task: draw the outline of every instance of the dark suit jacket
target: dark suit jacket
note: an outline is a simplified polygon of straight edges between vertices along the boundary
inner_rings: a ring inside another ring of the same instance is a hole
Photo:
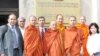
[[[12,32],[9,26],[7,25],[2,25],[4,26],[0,26],[0,53],[5,53],[5,50],[7,50],[6,53],[7,51],[7,56],[13,56],[13,51],[14,49],[12,43],[13,45],[12,38],[13,40],[12,33]],[[19,55],[17,56],[22,56],[23,52],[23,38],[21,34],[21,32],[18,27],[15,27],[18,34],[18,41],[19,43],[18,47],[19,51]]]

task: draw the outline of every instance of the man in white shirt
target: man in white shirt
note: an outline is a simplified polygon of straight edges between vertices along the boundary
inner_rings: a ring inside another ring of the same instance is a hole
[[[44,45],[43,41],[44,37],[44,34],[46,30],[45,25],[45,17],[41,16],[38,18],[38,24],[39,28],[38,26],[40,34],[41,39],[40,37],[42,43],[42,47]],[[45,56],[44,49],[43,51],[43,56]],[[43,50],[43,47],[42,48]]]
[[[22,36],[24,36],[24,32],[25,24],[25,18],[23,17],[19,17],[18,20],[18,25],[21,32]]]
[[[38,18],[38,24],[40,33],[40,37],[43,39],[44,38],[44,34],[46,30],[45,25],[45,17],[42,16]]]

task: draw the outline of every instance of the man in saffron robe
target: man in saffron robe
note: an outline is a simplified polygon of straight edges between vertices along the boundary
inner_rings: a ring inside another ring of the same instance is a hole
[[[89,33],[88,25],[86,25],[86,17],[85,16],[81,16],[80,18],[80,22],[77,27],[81,29],[83,32],[84,36],[83,45],[82,44],[83,51],[82,52],[83,56],[89,56],[89,55],[87,51],[86,45]]]
[[[64,23],[63,25],[63,20],[64,20],[62,15],[60,14],[59,14],[56,16],[57,28],[59,31],[63,31],[65,28]]]
[[[35,26],[36,21],[36,17],[35,16],[31,16],[29,20],[30,20],[30,24],[26,27],[24,37],[24,56],[43,56],[41,44],[40,38],[39,31]]]
[[[64,31],[65,27],[63,23],[64,20],[63,15],[59,14],[56,16],[57,28],[61,34],[60,33],[61,38],[60,36],[62,47],[62,51],[64,54]]]
[[[44,45],[45,45],[44,48],[46,54],[47,52],[47,56],[63,56],[63,55],[61,51],[61,45],[62,47],[61,43],[60,34],[58,30],[56,29],[56,25],[57,26],[55,21],[52,21],[50,24],[50,28],[46,30],[48,31],[45,32]]]
[[[83,36],[83,32],[75,26],[76,24],[76,17],[74,16],[70,16],[69,19],[69,25],[65,30],[65,36],[64,40],[65,54],[67,56],[80,56],[80,52],[82,43]]]

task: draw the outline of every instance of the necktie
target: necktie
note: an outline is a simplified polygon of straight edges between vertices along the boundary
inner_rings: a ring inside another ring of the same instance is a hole
[[[41,36],[43,40],[44,37],[44,32],[42,27]]]

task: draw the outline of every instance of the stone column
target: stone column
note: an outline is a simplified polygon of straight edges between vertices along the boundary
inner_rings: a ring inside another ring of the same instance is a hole
[[[92,14],[92,11],[91,13],[92,7],[92,1],[90,0],[81,0],[81,16],[86,16],[87,22],[89,25],[91,22],[92,16],[91,18]]]
[[[98,16],[97,20],[98,19],[99,28],[100,26],[100,0],[98,0],[97,4],[98,4],[97,8],[98,6],[98,13],[97,11],[98,15],[96,16]]]
[[[92,22],[94,22],[98,23],[98,0],[92,0]]]
[[[29,16],[34,15],[35,17],[36,13],[36,0],[19,0],[19,16],[21,17],[25,17],[26,19],[26,23],[30,22],[29,21]]]
[[[99,21],[100,22],[99,18],[100,20],[100,0],[81,0],[81,15],[82,15],[87,17],[87,21],[89,24],[93,22],[95,22],[99,24],[100,25]]]

